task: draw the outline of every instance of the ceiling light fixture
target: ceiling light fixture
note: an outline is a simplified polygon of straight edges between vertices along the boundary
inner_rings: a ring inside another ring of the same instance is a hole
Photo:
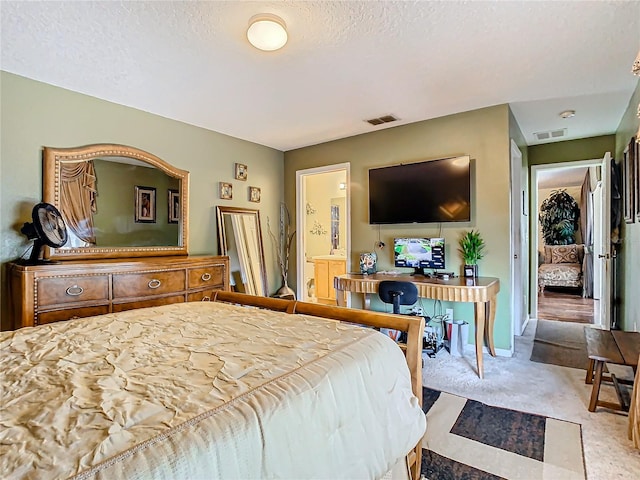
[[[270,14],[259,14],[253,16],[249,21],[249,26],[247,32],[247,37],[250,43],[256,48],[265,51],[274,51],[281,48],[286,44],[288,37],[285,22],[278,16]]]
[[[576,113],[575,110],[567,110],[560,112],[559,116],[565,119],[569,118],[574,117]]]

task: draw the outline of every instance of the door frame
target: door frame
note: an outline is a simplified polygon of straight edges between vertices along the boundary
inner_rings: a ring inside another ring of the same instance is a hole
[[[304,184],[305,177],[311,176],[339,171],[345,171],[346,177],[346,211],[344,217],[345,221],[346,243],[346,257],[347,270],[349,270],[351,263],[351,200],[350,177],[350,161],[345,163],[335,164],[296,171],[296,223],[299,233],[296,237],[296,257],[297,283],[296,290],[301,293],[305,287],[304,270],[306,262],[305,253],[305,235],[299,231],[305,226],[306,208],[306,194]],[[347,295],[347,306],[350,306],[350,299]]]
[[[530,314],[532,318],[538,319],[538,230],[539,226],[538,191],[538,173],[545,170],[564,168],[583,167],[598,166],[602,167],[603,159],[582,160],[552,163],[548,164],[534,165],[530,166],[530,183],[531,187],[530,192],[531,201],[530,230],[530,249],[529,249],[531,280],[529,292],[530,300]],[[606,224],[593,227],[599,229],[607,228]]]
[[[511,225],[510,260],[511,282],[511,309],[512,313],[511,332],[511,352],[513,353],[515,346],[515,336],[520,336],[526,327],[529,319],[527,307],[527,293],[528,265],[526,261],[527,255],[527,234],[528,230],[525,211],[527,203],[527,179],[526,170],[522,164],[523,153],[512,138],[510,144],[510,184],[511,196],[510,211]]]

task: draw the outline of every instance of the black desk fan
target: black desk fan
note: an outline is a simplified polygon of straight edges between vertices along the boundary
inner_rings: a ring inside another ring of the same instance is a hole
[[[25,222],[21,229],[21,233],[25,234],[29,240],[34,240],[33,246],[30,257],[24,263],[30,265],[34,265],[47,262],[40,259],[41,252],[44,245],[54,248],[59,248],[67,243],[68,237],[66,226],[61,214],[52,204],[42,202],[35,205],[32,211],[32,223]]]

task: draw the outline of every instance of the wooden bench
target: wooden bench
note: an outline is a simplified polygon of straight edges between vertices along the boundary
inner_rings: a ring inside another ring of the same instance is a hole
[[[593,385],[588,411],[594,412],[598,406],[617,410],[628,411],[629,406],[620,392],[619,383],[633,384],[631,382],[617,379],[614,374],[604,375],[603,371],[605,363],[630,366],[636,374],[640,352],[640,333],[636,332],[610,331],[584,327],[589,363],[586,375],[585,383]],[[599,400],[598,398],[602,381],[610,382],[614,385],[619,404]]]

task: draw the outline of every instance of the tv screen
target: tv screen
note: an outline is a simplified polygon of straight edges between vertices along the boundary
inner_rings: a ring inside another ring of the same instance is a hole
[[[397,267],[413,267],[416,273],[424,273],[423,268],[440,269],[445,269],[445,243],[444,238],[394,238],[394,265]]]
[[[471,194],[470,161],[468,156],[454,158],[421,162],[369,169],[369,224],[430,223],[470,221],[470,200]]]

